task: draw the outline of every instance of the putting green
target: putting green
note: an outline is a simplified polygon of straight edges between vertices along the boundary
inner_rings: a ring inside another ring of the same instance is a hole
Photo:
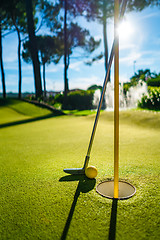
[[[160,153],[160,113],[136,111],[129,111],[121,112],[120,129],[120,179],[126,180],[135,186],[137,191],[135,196],[127,200],[117,202],[104,198],[97,194],[95,189],[97,184],[103,180],[109,179],[113,179],[113,114],[105,112],[101,114],[91,155],[90,164],[96,166],[98,170],[98,175],[96,179],[89,180],[85,177],[73,176],[68,175],[63,172],[63,168],[75,167],[82,167],[87,149],[95,115],[85,116],[66,116],[48,117],[50,112],[45,113],[40,116],[47,114],[46,118],[38,118],[38,112],[36,115],[37,121],[31,112],[25,115],[8,106],[4,106],[0,108],[0,115],[4,117],[1,123],[0,136],[1,140],[0,149],[0,226],[0,239],[75,239],[89,239],[93,240],[111,239],[124,240],[128,239],[132,240],[137,239],[160,239],[160,234],[159,227],[160,207],[159,203],[160,197],[160,178],[159,174],[160,170],[160,163],[159,159]]]

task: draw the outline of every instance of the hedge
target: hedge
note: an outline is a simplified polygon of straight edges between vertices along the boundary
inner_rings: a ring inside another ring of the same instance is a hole
[[[64,95],[62,94],[57,94],[54,99],[54,103],[58,103],[62,104],[62,109],[73,110],[88,110],[93,108],[92,102],[93,100],[94,90],[86,90],[88,91],[82,90],[76,90],[78,91],[69,92],[67,96],[67,100],[65,106],[64,103]]]
[[[150,86],[160,87],[160,76],[156,77],[158,78],[152,78],[147,80],[147,85]]]
[[[146,109],[155,110],[160,110],[160,88],[150,88],[148,94],[143,96],[141,99],[142,100],[138,102],[138,107]]]

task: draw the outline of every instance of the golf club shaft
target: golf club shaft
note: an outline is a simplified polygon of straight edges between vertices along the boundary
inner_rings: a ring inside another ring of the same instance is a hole
[[[93,142],[95,134],[98,121],[103,100],[106,88],[106,87],[108,80],[111,67],[113,59],[115,52],[115,44],[117,39],[115,36],[115,39],[114,39],[110,55],[109,61],[107,67],[107,69],[104,81],[102,90],[101,95],[99,102],[99,103],[95,120],[91,136],[88,148],[87,154],[85,159],[84,168],[83,166],[84,170],[88,165],[89,160],[90,156],[90,154]],[[119,19],[121,20],[124,14],[126,8],[127,2],[127,0],[123,0],[121,10]]]

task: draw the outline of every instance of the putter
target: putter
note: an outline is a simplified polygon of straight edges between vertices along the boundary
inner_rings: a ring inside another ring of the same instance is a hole
[[[81,168],[74,168],[64,169],[63,171],[66,173],[74,175],[83,174],[85,174],[85,171],[88,165],[90,157],[90,154],[94,138],[98,121],[103,100],[105,91],[106,89],[107,81],[108,83],[109,74],[111,67],[114,55],[115,55],[115,44],[117,40],[117,38],[115,38],[113,42],[111,51],[108,64],[106,73],[100,98],[98,107],[92,132],[88,148],[86,158],[85,156],[84,166]],[[127,1],[128,0],[123,0],[120,15],[120,21],[124,15],[125,9],[126,9]]]

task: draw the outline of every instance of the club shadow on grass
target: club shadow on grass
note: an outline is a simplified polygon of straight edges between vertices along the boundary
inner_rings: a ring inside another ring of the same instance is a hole
[[[96,181],[95,179],[89,179],[85,176],[81,175],[69,175],[64,177],[63,177],[59,180],[60,182],[67,181],[79,181],[78,184],[76,191],[74,195],[74,199],[71,206],[70,210],[65,226],[63,230],[63,232],[61,236],[61,240],[65,240],[67,236],[70,225],[74,212],[77,201],[79,196],[81,192],[84,193],[86,193],[90,191],[94,188]]]
[[[113,199],[112,203],[111,214],[110,222],[109,235],[108,240],[115,240],[116,238],[116,227],[117,217],[117,213],[118,199]]]

